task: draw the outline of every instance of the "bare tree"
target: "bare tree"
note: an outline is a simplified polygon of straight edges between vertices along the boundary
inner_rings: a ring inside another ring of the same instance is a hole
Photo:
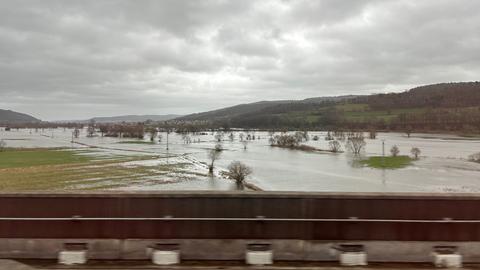
[[[270,142],[272,146],[277,145],[275,146],[288,147],[293,148],[299,146],[301,141],[300,142],[301,138],[299,136],[284,134],[280,135],[277,135],[273,138],[270,139]]]
[[[334,140],[329,142],[329,147],[332,152],[336,153],[340,151],[341,147],[340,143],[336,140]]]
[[[228,167],[228,169],[227,176],[231,179],[235,180],[238,189],[243,189],[246,177],[251,174],[252,174],[252,172],[251,168],[250,168],[244,164],[238,161],[233,161]]]
[[[294,136],[296,140],[300,142],[307,141],[309,140],[309,136],[307,131],[298,131],[292,136]]]
[[[208,158],[210,159],[209,172],[211,174],[213,174],[214,165],[215,161],[219,159],[223,150],[223,148],[221,144],[216,144],[214,149],[211,149],[208,153]]]
[[[185,145],[186,144],[190,144],[192,141],[191,137],[187,134],[185,133],[182,134],[182,139]]]
[[[217,132],[214,137],[217,142],[221,142],[223,140],[224,134],[221,132]]]
[[[328,131],[326,137],[325,135],[325,140],[329,141],[334,139],[330,131]]]
[[[411,134],[413,130],[411,126],[407,126],[405,132],[408,138],[412,137],[411,136]]]
[[[4,150],[6,147],[7,143],[2,139],[0,141],[0,152],[4,151]]]
[[[270,145],[273,146],[275,145],[276,141],[277,140],[273,137],[270,137],[269,140]]]
[[[337,140],[341,141],[345,141],[346,137],[346,136],[345,132],[340,130],[337,130],[333,132],[333,137],[331,134],[330,136],[330,140],[334,140],[333,139],[334,136]]]
[[[366,145],[365,139],[364,138],[363,133],[357,133],[355,134],[351,134],[351,136],[349,136],[345,146],[345,148],[352,152],[353,154],[358,155],[360,154]]]
[[[80,130],[77,126],[73,132],[74,139],[75,138],[77,138],[78,139],[80,134]]]
[[[394,157],[398,156],[398,155],[400,152],[399,148],[395,145],[390,149],[390,151],[392,156]]]
[[[410,152],[411,152],[411,153],[414,157],[417,160],[421,152],[421,150],[419,148],[415,147],[413,147]]]
[[[96,127],[95,120],[91,119],[87,128],[87,137],[94,137],[96,132]]]
[[[105,133],[109,132],[108,131],[108,125],[106,124],[101,124],[103,125],[99,125],[99,129],[101,134],[101,137],[104,137]]]
[[[158,132],[157,129],[158,128],[152,127],[148,129],[148,132],[150,139],[151,142],[154,142],[155,138],[156,137]]]
[[[247,140],[243,140],[245,141],[242,141],[243,147],[244,145],[244,150],[246,150],[248,145],[248,141]]]

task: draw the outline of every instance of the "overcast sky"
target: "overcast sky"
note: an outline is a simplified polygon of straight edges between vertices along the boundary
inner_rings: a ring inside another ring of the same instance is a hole
[[[254,101],[281,99],[301,99],[309,97],[400,91],[419,85],[441,82],[479,80],[480,68],[480,0],[412,0],[408,1],[312,0],[247,1],[243,0],[222,1],[194,0],[188,1],[104,0],[60,1],[42,0],[21,1],[0,0],[0,108],[29,113],[44,120],[74,119],[127,114],[185,114]]]

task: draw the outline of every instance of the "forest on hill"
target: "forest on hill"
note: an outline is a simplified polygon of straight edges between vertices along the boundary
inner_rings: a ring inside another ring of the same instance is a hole
[[[212,124],[224,127],[271,129],[306,129],[315,130],[338,129],[357,129],[366,130],[370,129],[400,131],[449,131],[467,133],[480,133],[480,82],[462,82],[460,83],[446,83],[429,85],[418,87],[399,93],[377,94],[365,96],[349,96],[326,99],[310,99],[295,101],[278,101],[244,104],[209,112],[185,116],[176,120],[195,122],[199,120],[208,121]]]
[[[380,94],[358,97],[353,101],[356,103],[366,103],[373,109],[379,110],[393,108],[444,108],[467,107],[480,106],[480,82],[467,82],[465,83],[447,83],[428,85],[414,88],[408,91],[400,93]]]

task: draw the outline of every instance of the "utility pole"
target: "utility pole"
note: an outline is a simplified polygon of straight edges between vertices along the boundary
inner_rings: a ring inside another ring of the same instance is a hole
[[[169,148],[169,131],[167,128],[167,140],[166,149],[168,152]]]
[[[385,141],[386,140],[382,139],[382,167],[385,167]]]

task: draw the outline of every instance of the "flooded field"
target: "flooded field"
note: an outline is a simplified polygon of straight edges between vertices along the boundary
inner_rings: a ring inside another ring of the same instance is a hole
[[[99,137],[87,138],[84,130],[75,143],[71,143],[72,131],[68,129],[42,130],[19,130],[5,131],[0,127],[0,139],[4,140],[8,147],[37,148],[64,148],[71,149],[78,155],[88,157],[90,162],[80,164],[67,164],[60,166],[40,166],[33,168],[0,169],[0,181],[16,180],[9,187],[25,190],[29,188],[29,181],[34,182],[33,189],[97,189],[120,190],[228,190],[235,189],[235,185],[232,181],[219,176],[219,172],[226,169],[229,163],[235,160],[241,161],[253,169],[253,173],[247,181],[264,190],[292,191],[388,192],[480,192],[480,164],[467,161],[468,156],[480,151],[480,140],[464,138],[451,135],[412,134],[409,139],[405,134],[395,133],[380,133],[375,140],[366,139],[365,157],[382,155],[382,141],[384,141],[387,156],[392,145],[398,145],[401,155],[409,155],[412,147],[421,148],[421,157],[411,165],[400,169],[375,169],[363,166],[347,151],[343,153],[309,152],[271,147],[269,143],[269,135],[265,132],[255,132],[256,140],[249,141],[246,151],[236,132],[233,142],[226,135],[222,143],[225,150],[216,164],[215,176],[208,175],[207,159],[207,151],[215,146],[216,142],[213,134],[199,135],[192,135],[193,143],[185,144],[181,135],[171,133],[168,137],[169,146],[167,151],[167,134],[163,133],[161,142],[149,143],[148,139],[141,141],[126,139]],[[328,149],[328,142],[324,138],[326,134],[322,132],[309,132],[310,137],[319,136],[319,141],[309,140],[305,144],[321,149]],[[22,175],[21,179],[15,180]]]

